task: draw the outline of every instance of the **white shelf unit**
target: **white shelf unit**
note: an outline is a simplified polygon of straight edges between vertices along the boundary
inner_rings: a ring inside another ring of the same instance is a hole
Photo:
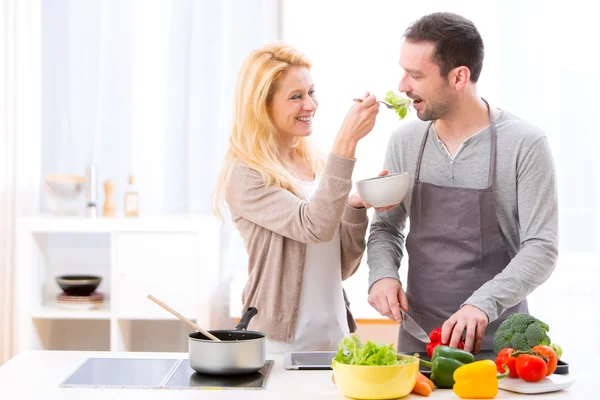
[[[92,310],[74,310],[62,308],[59,306],[47,305],[43,305],[37,308],[33,308],[30,315],[34,319],[79,319],[108,320],[111,318],[110,305],[110,301],[105,298],[102,306]]]
[[[167,218],[100,218],[39,216],[41,217],[20,219],[17,224],[17,244],[15,276],[15,328],[16,348],[18,352],[37,349],[58,350],[163,351],[187,351],[187,334],[191,328],[146,298],[148,294],[152,294],[202,326],[209,327],[211,319],[211,296],[218,284],[220,267],[220,241],[221,223],[211,216],[186,216]],[[69,273],[101,275],[103,279],[97,290],[105,295],[104,303],[98,309],[82,310],[65,309],[56,304],[56,295],[62,291],[54,280],[56,276]]]

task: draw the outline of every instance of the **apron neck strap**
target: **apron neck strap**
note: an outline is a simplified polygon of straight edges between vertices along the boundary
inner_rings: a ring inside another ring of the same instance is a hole
[[[489,113],[491,132],[490,160],[488,180],[488,189],[493,187],[493,179],[495,175],[496,159],[496,152],[497,132],[496,123],[491,108],[485,99],[481,98],[485,103]],[[427,126],[424,137],[421,144],[417,160],[415,175],[415,182],[419,181],[422,159],[423,155],[429,132],[434,122],[432,120]]]
[[[415,182],[419,181],[422,159],[429,132],[432,126],[434,121],[430,121],[426,129],[424,137],[421,144],[417,160],[415,175]]]
[[[491,131],[490,156],[490,160],[488,182],[488,189],[491,189],[493,186],[493,180],[495,175],[496,161],[496,153],[497,135],[497,131],[495,119],[494,119],[492,110],[487,101],[483,97],[482,99],[487,107],[489,114],[490,123]]]

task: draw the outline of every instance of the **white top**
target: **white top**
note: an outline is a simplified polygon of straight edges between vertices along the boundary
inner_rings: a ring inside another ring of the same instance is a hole
[[[268,340],[267,345],[267,353],[282,353],[292,351],[317,350],[337,350],[339,341],[349,335],[349,330],[342,290],[341,259],[341,243],[339,228],[330,242],[315,244],[311,243],[307,244],[302,290],[293,342],[289,343]],[[298,181],[306,199],[310,199],[318,188],[321,177],[317,176],[313,182]]]
[[[241,399],[250,400],[275,399],[348,400],[331,380],[332,370],[297,371],[284,369],[283,356],[267,354],[267,359],[275,360],[264,390],[213,390],[207,391],[188,389],[144,389],[62,388],[58,386],[62,382],[90,357],[131,358],[166,358],[170,359],[187,358],[187,353],[110,352],[58,351],[36,351],[22,353],[0,367],[0,399],[11,399],[80,400],[84,397],[91,400],[109,400],[200,399]],[[568,389],[548,395],[542,395],[539,399],[550,397],[554,400],[565,399],[596,399],[598,392],[593,361],[599,357],[600,353],[593,351],[588,353],[581,351],[578,357],[572,353],[569,362],[571,374],[577,381]],[[449,389],[435,389],[428,399],[458,399],[453,391]],[[530,397],[501,390],[496,399],[518,398],[535,399]],[[406,399],[424,400],[422,396],[410,394]]]

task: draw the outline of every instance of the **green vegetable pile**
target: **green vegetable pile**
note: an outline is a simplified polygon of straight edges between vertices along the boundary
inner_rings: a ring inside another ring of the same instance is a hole
[[[393,110],[399,115],[401,121],[406,116],[410,106],[411,106],[412,102],[410,99],[404,98],[392,91],[388,91],[386,95],[384,101],[397,107]]]
[[[406,364],[410,362],[408,359],[398,360],[396,351],[391,343],[389,346],[381,343],[374,343],[370,341],[363,345],[357,336],[353,336],[342,339],[338,346],[339,349],[333,362],[339,362],[344,364],[370,366],[380,366]]]
[[[539,345],[551,345],[551,339],[547,334],[550,329],[547,324],[528,314],[522,313],[516,313],[509,316],[505,321],[501,323],[494,335],[493,344],[493,350],[497,355],[503,348],[512,348],[516,350],[530,351],[532,347]],[[562,353],[559,345],[553,345],[554,348]]]

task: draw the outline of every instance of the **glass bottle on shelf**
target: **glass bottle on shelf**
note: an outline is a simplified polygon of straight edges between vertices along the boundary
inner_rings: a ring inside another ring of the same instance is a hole
[[[125,198],[124,213],[126,217],[133,217],[138,216],[139,208],[139,198],[138,193],[134,185],[134,179],[133,175],[129,175],[128,183],[129,183],[125,193]]]

